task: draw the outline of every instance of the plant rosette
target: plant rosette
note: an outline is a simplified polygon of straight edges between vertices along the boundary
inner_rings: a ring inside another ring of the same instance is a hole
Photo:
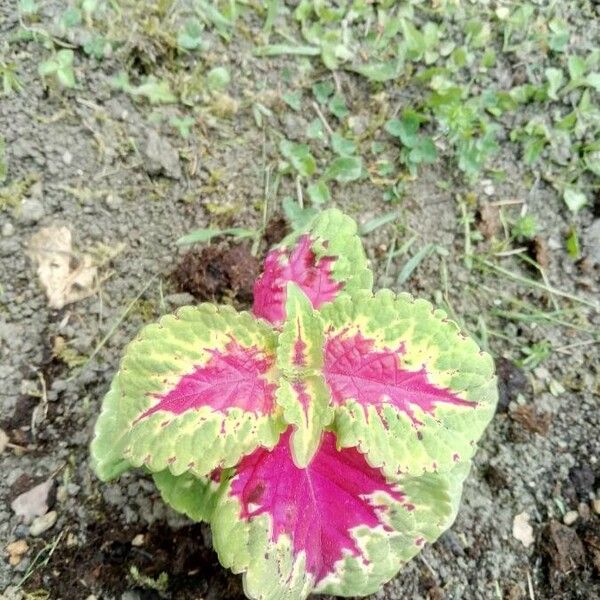
[[[266,256],[263,273],[255,283],[253,314],[210,304],[184,308],[144,328],[128,348],[104,402],[91,450],[93,468],[106,481],[135,466],[150,470],[165,501],[194,520],[209,522],[221,564],[243,574],[245,594],[254,599],[301,599],[314,592],[344,595],[368,595],[396,574],[403,564],[452,525],[476,444],[494,413],[497,397],[493,360],[431,303],[387,290],[372,292],[373,277],[354,221],[334,208],[318,214],[304,229],[293,233]]]

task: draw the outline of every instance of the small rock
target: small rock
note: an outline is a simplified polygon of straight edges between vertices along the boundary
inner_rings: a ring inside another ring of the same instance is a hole
[[[34,517],[39,517],[46,514],[51,504],[51,493],[55,484],[53,479],[49,479],[45,481],[16,497],[11,504],[12,510],[27,523],[30,523]]]
[[[57,511],[51,511],[43,515],[35,518],[30,527],[29,530],[30,535],[34,537],[40,536],[43,533],[53,527],[56,522],[57,518]]]
[[[8,544],[6,547],[6,550],[9,555],[9,564],[12,566],[17,566],[21,562],[23,555],[25,555],[29,549],[29,547],[25,540],[21,539]]]
[[[499,357],[496,361],[496,367],[499,383],[499,393],[498,412],[506,412],[510,403],[517,400],[518,396],[521,395],[528,397],[532,395],[532,388],[525,371],[509,360],[503,357]]]
[[[3,237],[10,237],[14,234],[14,230],[15,230],[14,226],[11,222],[7,222],[3,224],[1,232]]]
[[[578,506],[578,511],[577,511],[580,517],[585,521],[589,520],[591,512],[590,510],[590,506],[586,503],[585,502],[581,502]]]
[[[133,539],[132,538],[131,545],[135,547],[139,547],[143,546],[145,542],[145,538],[144,534],[139,533],[141,534],[137,534]]]
[[[529,522],[529,516],[526,512],[522,512],[514,517],[512,531],[513,537],[522,543],[527,548],[534,542],[533,529]]]
[[[2,454],[6,447],[9,441],[8,435],[1,429],[0,430],[0,454]]]
[[[65,150],[65,151],[62,156],[62,159],[65,165],[70,165],[72,162],[73,157],[69,150]]]
[[[576,511],[568,511],[563,517],[563,523],[568,526],[574,524],[577,520],[580,514]]]
[[[181,166],[179,160],[179,153],[166,139],[162,137],[154,130],[149,130],[146,141],[144,151],[147,161],[145,167],[147,172],[151,175],[163,174],[173,179],[180,179],[182,175]]]
[[[195,304],[195,300],[194,297],[191,293],[183,292],[179,293],[170,294],[164,297],[165,303],[167,303],[171,308],[175,308],[183,306]]]
[[[593,264],[600,264],[600,219],[595,219],[584,234],[584,246],[586,255],[589,261]]]
[[[592,469],[588,464],[584,463],[583,464],[574,466],[569,470],[568,477],[574,488],[578,497],[583,500],[589,498],[589,495],[593,490],[596,475]]]
[[[119,196],[110,192],[106,197],[105,202],[107,207],[112,210],[116,210],[120,208],[123,203],[123,199]]]
[[[36,198],[24,198],[18,213],[18,218],[20,222],[26,225],[34,225],[44,216],[45,212],[42,202]]]
[[[600,499],[594,499],[592,502],[592,506],[593,510],[596,514],[600,515]]]

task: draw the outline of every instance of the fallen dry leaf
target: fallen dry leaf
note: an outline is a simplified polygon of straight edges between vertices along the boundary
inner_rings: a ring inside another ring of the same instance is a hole
[[[77,264],[73,264],[72,242],[70,230],[66,227],[52,227],[41,228],[29,241],[27,253],[31,260],[37,264],[37,272],[48,298],[48,304],[51,308],[60,309],[66,305],[88,297],[94,293],[97,269],[89,255],[83,255]]]
[[[534,542],[533,529],[529,522],[529,516],[526,512],[522,512],[514,517],[512,531],[513,537],[522,543],[527,548]]]
[[[510,415],[510,417],[531,432],[537,433],[544,436],[548,433],[552,420],[552,415],[549,413],[538,411],[536,407],[530,404],[518,406]]]

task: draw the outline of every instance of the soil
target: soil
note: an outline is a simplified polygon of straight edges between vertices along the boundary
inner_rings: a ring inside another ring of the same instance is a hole
[[[234,83],[229,93],[240,109],[225,116],[206,115],[193,135],[183,140],[152,107],[112,88],[107,80],[121,69],[123,57],[115,56],[93,66],[77,59],[78,88],[68,92],[42,86],[36,66],[48,56],[42,45],[29,41],[12,48],[25,92],[0,99],[0,130],[6,141],[8,183],[32,180],[14,207],[0,208],[0,425],[11,443],[0,456],[0,553],[10,541],[26,539],[29,549],[17,565],[9,565],[7,553],[0,556],[0,588],[6,598],[99,599],[243,599],[240,577],[222,569],[211,547],[209,530],[170,511],[144,473],[129,473],[110,485],[99,482],[89,468],[88,448],[101,402],[127,343],[143,325],[183,304],[215,299],[248,308],[257,263],[243,243],[221,243],[185,252],[174,242],[197,227],[261,228],[265,168],[277,170],[279,130],[293,140],[309,126],[303,113],[276,112],[278,97],[269,127],[258,128],[251,107],[243,102],[250,92],[266,103],[280,92],[280,75],[294,66],[282,58],[255,58],[243,37],[225,47]],[[551,286],[590,303],[600,297],[598,264],[573,261],[564,250],[563,237],[572,225],[584,234],[598,215],[590,207],[570,216],[553,190],[542,183],[530,186],[518,155],[507,146],[494,165],[508,174],[503,181],[485,181],[469,186],[454,176],[454,167],[443,162],[422,170],[399,206],[398,224],[382,226],[364,238],[378,286],[404,290],[442,304],[497,357],[502,392],[499,410],[481,442],[455,525],[372,598],[384,600],[600,599],[600,517],[591,501],[600,499],[600,354],[589,335],[600,327],[599,314],[583,304],[501,276],[497,271],[464,265],[464,231],[456,198],[471,193],[489,203],[520,198],[539,222],[541,239],[534,252],[543,253]],[[53,224],[67,225],[73,233],[76,253],[91,253],[99,266],[99,288],[88,298],[53,311],[25,253],[28,239],[42,227]],[[35,538],[9,507],[16,495],[51,477],[57,484],[50,508],[58,513],[56,524]],[[363,224],[391,210],[379,190],[365,180],[333,189],[333,202]],[[389,248],[416,234],[419,247],[435,242],[447,255],[431,254],[402,286],[395,285],[407,255],[388,260]],[[377,90],[351,73],[338,74],[354,114],[369,114]],[[523,349],[546,340],[554,350],[538,366],[519,367]],[[527,512],[536,540],[527,548],[511,534],[514,516]],[[142,153],[150,131],[164,153],[174,149],[176,160],[158,166]],[[564,312],[547,320],[517,321],[505,316],[528,305],[553,315],[554,303]],[[18,27],[16,0],[0,5],[0,34],[8,34]],[[294,180],[284,178],[267,211],[276,216],[282,197],[295,194]],[[279,219],[263,238],[259,254],[280,239],[287,225]],[[509,258],[499,264],[525,278],[536,275]],[[44,17],[49,22],[61,3],[46,2]],[[571,526],[561,522],[570,510],[578,513]],[[156,583],[161,572],[169,577],[165,588]],[[401,103],[401,93],[391,88],[390,98]],[[490,249],[486,235],[476,250]],[[146,61],[151,54],[147,48],[137,52]]]

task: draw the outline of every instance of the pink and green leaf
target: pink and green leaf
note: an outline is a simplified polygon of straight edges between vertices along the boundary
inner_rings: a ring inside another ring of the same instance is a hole
[[[327,432],[311,463],[305,469],[297,468],[290,451],[288,430],[273,450],[260,449],[241,460],[232,478],[223,485],[212,520],[214,544],[222,564],[243,575],[246,595],[257,600],[304,599],[311,591],[344,595],[361,595],[373,592],[398,571],[402,563],[418,553],[425,542],[435,540],[450,524],[455,515],[455,506],[450,494],[453,483],[437,474],[388,480],[381,471],[370,466],[363,455],[353,448],[337,450],[334,433]]]
[[[405,293],[397,297],[387,290],[373,296],[367,293],[340,296],[335,302],[323,307],[321,315],[325,323],[324,377],[331,391],[335,414],[334,427],[340,447],[359,447],[372,465],[382,468],[390,477],[405,474],[418,475],[452,469],[456,463],[470,460],[476,448],[476,443],[493,414],[497,398],[493,361],[490,356],[480,351],[474,341],[462,335],[455,323],[447,319],[445,314],[424,300],[414,300]]]
[[[336,209],[328,209],[315,216],[304,229],[295,232],[283,240],[279,247],[269,252],[265,260],[263,272],[255,284],[253,313],[279,326],[285,319],[285,308],[288,282],[294,282],[310,300],[314,308],[318,308],[324,304],[331,301],[342,291],[371,290],[373,279],[361,241],[357,234],[356,222]]]
[[[283,419],[294,427],[290,442],[295,463],[299,468],[308,465],[319,445],[324,428],[332,422],[333,410],[330,404],[330,394],[322,375],[324,338],[323,323],[318,314],[312,307],[311,302],[298,286],[290,282],[287,287],[286,311],[287,317],[281,330],[277,352],[277,365],[282,376],[276,395],[278,405],[283,409]]]
[[[218,468],[230,467],[258,446],[273,447],[277,442],[282,426],[276,403],[276,337],[269,327],[246,313],[236,313],[233,309],[205,304],[197,307],[184,307],[177,314],[164,317],[158,323],[147,326],[128,347],[120,369],[104,402],[92,447],[92,458],[97,474],[104,479],[111,478],[129,466],[144,466],[155,473],[167,469],[176,476],[189,471],[201,477]]]

